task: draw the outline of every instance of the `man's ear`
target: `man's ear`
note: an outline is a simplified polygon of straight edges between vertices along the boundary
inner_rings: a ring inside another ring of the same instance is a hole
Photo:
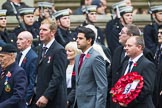
[[[57,25],[59,26],[60,24],[60,20],[58,20],[60,19],[56,20]]]
[[[152,14],[153,18],[155,18],[155,13]]]
[[[140,51],[142,48],[142,47],[143,46],[139,45],[137,46]]]
[[[87,40],[88,44],[91,44],[92,40],[92,38],[88,39]]]
[[[20,20],[24,22],[25,20],[24,21],[24,16],[20,16]]]
[[[51,30],[51,35],[54,36],[55,35],[57,30]]]

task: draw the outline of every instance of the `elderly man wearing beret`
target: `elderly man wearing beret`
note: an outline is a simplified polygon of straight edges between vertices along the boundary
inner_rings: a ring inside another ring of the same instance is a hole
[[[26,108],[25,95],[27,84],[27,79],[25,71],[20,67],[18,65],[15,61],[17,49],[11,44],[4,44],[6,45],[0,46],[0,63],[1,67],[0,76],[0,108]]]

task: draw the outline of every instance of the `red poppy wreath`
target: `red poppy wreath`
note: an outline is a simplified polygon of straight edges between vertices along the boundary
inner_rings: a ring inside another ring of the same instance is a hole
[[[121,77],[114,86],[115,87],[112,87],[110,92],[112,95],[112,101],[116,103],[123,103],[127,105],[137,97],[141,91],[143,87],[144,82],[143,81],[143,77],[136,72],[131,72]]]

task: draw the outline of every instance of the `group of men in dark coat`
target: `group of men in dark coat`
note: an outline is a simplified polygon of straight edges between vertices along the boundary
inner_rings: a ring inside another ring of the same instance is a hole
[[[157,107],[155,108],[160,108],[161,86],[161,78],[160,76],[161,74],[159,66],[160,60],[161,51],[159,50],[161,45],[159,45],[158,40],[160,36],[160,27],[162,20],[161,22],[161,18],[162,16],[160,14],[162,10],[161,5],[158,6],[152,6],[151,9],[153,17],[155,22],[151,25],[147,25],[144,29],[144,39],[145,45],[146,47],[142,49],[143,55],[144,56],[155,65],[152,69],[149,67],[147,68],[151,69],[144,73],[146,73],[150,72],[150,78],[144,83],[150,88],[147,88],[149,92],[149,95],[147,94],[149,96],[147,99],[143,99],[140,95],[132,102],[131,101],[128,105],[120,104],[122,103],[116,104],[112,103],[114,102],[110,102],[110,105],[113,108],[125,107],[129,108],[137,108],[141,107],[144,108],[148,108],[148,107],[152,108]],[[131,58],[128,54],[132,52],[128,50],[131,44],[127,46],[126,43],[128,39],[129,38],[133,36],[140,36],[141,34],[140,30],[134,25],[129,24],[127,23],[123,24],[121,18],[117,20],[114,19],[114,24],[117,23],[118,25],[113,25],[114,27],[112,27],[112,21],[111,20],[108,24],[107,22],[106,31],[107,36],[106,37],[108,41],[108,44],[110,48],[112,55],[112,65],[111,63],[110,73],[108,77],[109,87],[109,89],[111,89],[121,76],[125,75],[126,71],[130,58]],[[127,13],[131,13],[128,8],[123,11],[121,10],[125,8],[117,8],[120,7],[122,4],[119,7],[119,2],[117,5],[118,5],[115,11],[119,10],[117,15],[121,15],[122,18],[124,18],[123,15]],[[119,29],[119,25],[122,25],[120,30],[117,32],[118,31],[111,29],[115,27],[115,28]],[[132,71],[136,71],[140,73],[141,69],[137,70],[132,67]],[[149,77],[147,76],[149,75],[141,75],[145,78]],[[117,34],[115,35],[111,35],[113,32]],[[142,63],[142,65],[146,64],[147,63]],[[145,93],[143,94],[141,90],[141,94],[144,95]],[[151,79],[153,83],[150,83]],[[155,76],[156,78],[157,76],[156,81],[155,80]],[[115,44],[115,43],[119,43],[120,44]],[[110,95],[110,100],[111,101],[111,97]],[[140,63],[142,62],[138,62],[136,63]],[[149,86],[146,84],[150,84]],[[133,55],[133,50],[132,53]],[[144,61],[146,60],[141,60]],[[148,69],[143,69],[146,70]]]

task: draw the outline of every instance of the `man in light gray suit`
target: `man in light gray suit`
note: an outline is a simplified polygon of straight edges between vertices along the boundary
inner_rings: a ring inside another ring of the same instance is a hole
[[[76,80],[76,86],[74,108],[105,108],[106,106],[107,88],[108,85],[107,80],[106,67],[105,62],[102,56],[96,51],[92,48],[92,46],[95,40],[95,33],[89,28],[83,27],[79,27],[78,29],[77,44],[78,48],[82,50],[83,54],[77,56],[76,57],[75,62]],[[81,59],[82,55],[84,55],[83,60],[83,62]]]

